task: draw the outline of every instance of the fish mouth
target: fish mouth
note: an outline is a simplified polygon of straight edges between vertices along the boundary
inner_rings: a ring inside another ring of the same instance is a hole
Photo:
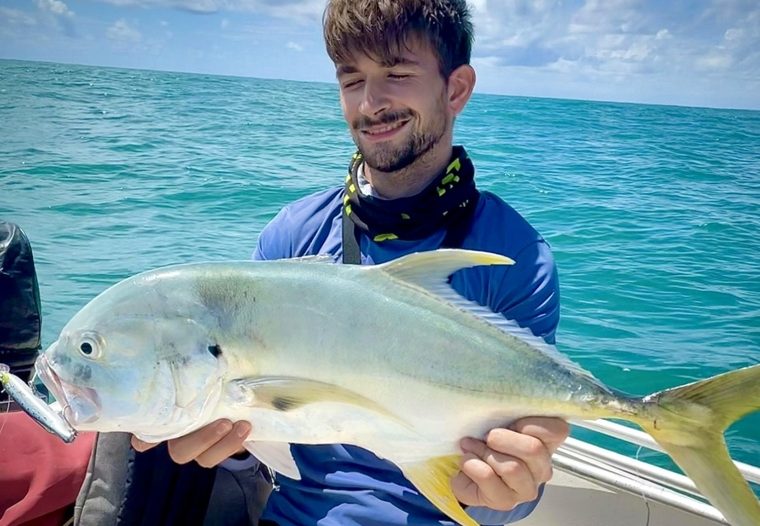
[[[101,413],[101,402],[97,393],[94,389],[71,384],[61,379],[46,356],[42,354],[36,359],[35,366],[36,371],[43,383],[61,405],[63,416],[72,426],[76,427],[96,421]]]

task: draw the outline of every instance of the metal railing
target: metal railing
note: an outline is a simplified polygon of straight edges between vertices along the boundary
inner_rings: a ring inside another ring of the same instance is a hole
[[[638,460],[608,450],[570,437],[554,456],[554,464],[556,468],[587,480],[658,502],[716,521],[727,524],[721,513],[717,509],[705,502],[692,481],[684,475]],[[573,425],[598,432],[602,434],[650,449],[662,452],[662,450],[648,434],[619,424],[602,420],[593,421],[572,421]],[[760,483],[760,468],[740,462],[735,462],[745,479],[751,482]]]

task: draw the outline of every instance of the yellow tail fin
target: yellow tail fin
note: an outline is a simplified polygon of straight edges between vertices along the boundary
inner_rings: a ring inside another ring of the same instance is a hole
[[[733,526],[760,526],[760,503],[730,458],[723,435],[724,431],[734,422],[749,413],[760,410],[760,364],[716,376],[708,379],[654,394],[643,400],[647,405],[651,404],[648,420],[638,422],[663,448],[694,482],[699,489]]]

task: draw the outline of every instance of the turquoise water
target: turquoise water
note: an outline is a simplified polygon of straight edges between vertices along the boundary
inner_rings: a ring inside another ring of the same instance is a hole
[[[562,284],[562,319],[558,335],[559,348],[611,386],[633,393],[643,394],[760,361],[760,112],[604,103],[475,95],[457,124],[456,140],[466,145],[475,162],[479,187],[496,192],[522,213],[544,234],[554,249]],[[43,300],[44,344],[50,343],[67,320],[86,302],[113,282],[148,268],[183,262],[248,258],[261,229],[283,204],[323,187],[341,183],[353,147],[339,111],[336,88],[331,85],[0,60],[0,217],[20,223],[33,242]],[[734,457],[760,465],[760,415],[754,415],[730,430],[728,438]]]

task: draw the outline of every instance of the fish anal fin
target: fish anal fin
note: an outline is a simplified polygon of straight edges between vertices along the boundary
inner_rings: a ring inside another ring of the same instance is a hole
[[[453,520],[464,526],[478,526],[477,522],[468,515],[454,495],[451,484],[452,478],[459,472],[461,455],[447,455],[412,464],[404,464],[401,468],[406,477],[418,490],[424,496],[443,513]]]
[[[289,478],[296,480],[301,480],[300,472],[290,450],[290,444],[285,442],[247,441],[242,444],[247,450],[261,462],[273,470]]]

